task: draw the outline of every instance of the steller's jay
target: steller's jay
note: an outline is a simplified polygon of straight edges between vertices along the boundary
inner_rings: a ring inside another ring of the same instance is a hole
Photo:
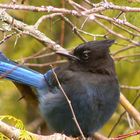
[[[87,136],[101,128],[114,112],[119,101],[119,86],[115,71],[114,62],[109,53],[109,48],[114,42],[114,40],[104,40],[100,41],[91,41],[80,45],[74,49],[71,53],[61,52],[57,52],[58,54],[63,56],[67,58],[68,62],[62,66],[54,68],[56,74],[63,89],[70,100],[75,114],[82,131],[85,136]],[[67,135],[74,136],[80,136],[80,133],[75,123],[70,109],[68,103],[59,87],[53,72],[51,69],[45,75],[28,68],[19,66],[18,64],[10,60],[0,53],[0,75],[4,75],[4,77],[15,82],[21,83],[32,87],[36,89],[36,93],[39,103],[39,108],[42,115],[47,122],[50,129],[56,132],[63,133]]]

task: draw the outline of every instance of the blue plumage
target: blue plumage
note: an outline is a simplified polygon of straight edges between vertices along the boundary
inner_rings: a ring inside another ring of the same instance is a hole
[[[64,66],[58,67],[54,69],[55,73],[56,73],[60,83],[71,102],[73,108],[77,119],[80,126],[85,136],[88,136],[102,127],[111,116],[113,112],[114,112],[119,101],[119,86],[117,78],[115,72],[114,63],[109,53],[109,48],[114,41],[112,40],[105,40],[101,41],[93,41],[85,43],[80,45],[69,55],[62,52],[58,53],[68,58],[68,62]],[[66,100],[53,74],[52,69],[43,75],[35,71],[25,67],[22,67],[6,58],[1,52],[0,54],[0,75],[5,74],[5,78],[21,83],[29,85],[36,88],[40,111],[45,120],[47,121],[49,128],[57,132],[63,133],[67,135],[77,136],[81,135],[73,119],[73,117],[67,101]]]
[[[25,67],[23,67],[16,63],[10,60],[4,56],[4,53],[3,55],[1,51],[0,54],[0,76],[1,74],[8,79],[10,79],[10,80],[25,84],[41,89],[39,88],[42,88],[46,86],[46,84],[43,74],[40,73]]]

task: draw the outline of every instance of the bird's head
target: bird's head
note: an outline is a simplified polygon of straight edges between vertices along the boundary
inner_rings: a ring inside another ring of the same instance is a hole
[[[77,69],[76,68],[76,67],[81,69],[83,70],[95,72],[103,71],[108,68],[110,67],[114,67],[114,63],[112,58],[111,57],[109,53],[109,48],[114,42],[114,40],[103,40],[99,41],[92,41],[81,44],[75,48],[72,52],[68,53],[58,52],[59,54],[64,56],[67,57],[70,62],[71,65],[73,65],[72,69],[73,68]]]

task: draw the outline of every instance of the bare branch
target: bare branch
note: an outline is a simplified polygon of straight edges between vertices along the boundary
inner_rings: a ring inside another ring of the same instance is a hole
[[[140,90],[140,86],[131,86],[125,85],[121,85],[121,88],[132,90]]]
[[[122,93],[120,96],[120,102],[121,104],[130,115],[132,116],[139,126],[140,126],[140,114],[135,108],[131,103],[130,105],[130,103]]]
[[[139,46],[133,45],[129,45],[116,51],[111,54],[114,56],[118,54],[128,50],[131,49],[138,47]]]
[[[140,130],[139,130],[126,134],[121,135],[115,138],[110,139],[112,140],[123,140],[130,137],[135,136],[140,134]]]
[[[20,130],[16,128],[6,124],[7,123],[5,123],[1,121],[0,122],[0,132],[1,132],[10,139],[19,140],[20,135],[22,130]],[[38,140],[47,140],[45,139],[50,140],[54,139],[57,140],[63,139],[68,140],[75,140],[72,138],[70,138],[64,135],[56,133],[52,135],[48,136],[39,135],[32,133],[26,131],[29,136],[31,136],[33,139]]]
[[[61,16],[63,14],[61,13],[52,13],[54,14],[45,15],[39,18],[37,22],[34,24],[35,28],[39,28],[37,27],[45,20],[49,18],[50,19],[56,16]]]
[[[108,136],[109,138],[117,126],[120,122],[123,116],[125,115],[126,111],[126,110],[122,113],[121,114],[115,124],[112,128]],[[135,105],[136,101],[139,99],[140,95],[140,93],[137,94],[139,95],[137,95],[132,103],[132,105]]]
[[[57,61],[51,62],[42,64],[28,63],[24,63],[25,66],[38,67],[44,67],[52,65],[61,64],[65,63],[67,61],[65,60],[59,60]]]
[[[120,38],[125,40],[138,46],[140,45],[140,43],[130,39],[126,37],[121,34],[117,33],[109,28],[109,27],[106,26],[102,23],[96,19],[94,19],[94,21],[106,30],[111,34],[112,34]]]
[[[73,31],[82,41],[87,42],[87,40],[81,36],[76,26],[74,26],[74,24],[67,18],[63,16],[61,16],[65,21],[65,22],[69,24]]]
[[[68,10],[64,8],[56,8],[52,6],[43,6],[39,7],[26,5],[21,5],[15,4],[17,5],[13,4],[15,5],[9,4],[11,5],[7,4],[0,4],[0,8],[10,9],[14,10],[12,9],[17,10],[22,10],[36,12],[49,12],[47,13],[53,12],[67,14],[71,14],[77,16],[81,15],[75,10]]]
[[[139,28],[124,20],[119,19],[115,18],[111,18],[107,16],[96,14],[93,15],[96,17],[102,19],[104,19],[108,21],[122,25],[124,25],[128,27],[133,29],[134,30],[138,32],[140,32],[140,28]]]
[[[69,4],[73,6],[73,7],[79,11],[80,10],[88,10],[79,4],[71,0],[67,0]]]
[[[33,26],[30,26],[22,22],[15,19],[5,12],[4,10],[0,9],[0,20],[9,24],[13,27],[12,28],[25,34],[29,35],[33,37],[39,41],[44,45],[46,46],[49,45],[48,48],[49,46],[52,50],[57,51],[61,51],[59,50],[67,52],[66,50],[59,45],[57,44],[49,38],[44,34],[38,30]]]
[[[17,33],[15,32],[12,33],[7,35],[0,41],[0,45],[5,42],[9,39],[15,34]]]

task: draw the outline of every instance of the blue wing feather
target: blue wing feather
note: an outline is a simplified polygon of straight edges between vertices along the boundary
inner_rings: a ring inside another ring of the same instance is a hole
[[[6,78],[16,82],[29,85],[40,89],[45,87],[46,86],[46,82],[43,74],[40,73],[25,67],[20,66],[16,63],[10,60],[1,52],[0,53],[0,75]]]

